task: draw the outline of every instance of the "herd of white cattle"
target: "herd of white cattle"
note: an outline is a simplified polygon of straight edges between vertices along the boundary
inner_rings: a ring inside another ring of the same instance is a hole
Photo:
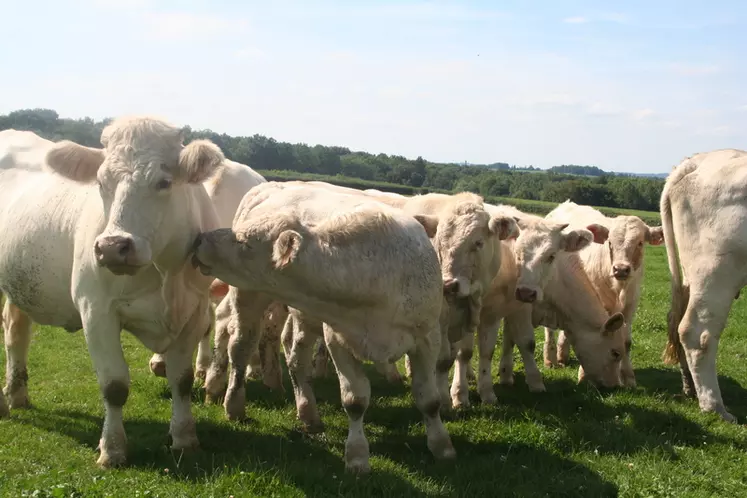
[[[661,199],[662,226],[651,227],[635,216],[608,217],[593,208],[565,202],[544,217],[524,213],[511,206],[486,204],[480,196],[469,193],[404,196],[372,190],[361,191],[319,182],[269,182],[247,166],[231,161],[209,140],[195,140],[184,146],[182,130],[156,117],[136,116],[117,118],[101,132],[101,150],[66,141],[52,142],[27,131],[0,131],[0,288],[5,296],[3,322],[7,359],[5,392],[0,394],[0,417],[29,404],[27,361],[33,322],[74,331],[83,329],[106,409],[98,464],[106,468],[126,462],[126,437],[121,413],[129,395],[129,372],[120,341],[121,329],[131,332],[153,353],[150,370],[167,379],[173,395],[170,431],[175,451],[199,447],[190,396],[195,376],[205,379],[206,402],[223,402],[228,419],[245,417],[245,378],[259,375],[270,388],[281,389],[280,342],[291,378],[299,420],[307,431],[324,431],[310,380],[325,374],[330,356],[339,379],[342,404],[350,420],[344,462],[350,472],[369,472],[369,448],[362,422],[372,394],[361,361],[370,361],[392,382],[402,381],[394,362],[405,356],[414,400],[424,419],[429,451],[438,459],[453,459],[457,455],[440,415],[456,407],[467,408],[475,329],[478,337],[477,393],[483,403],[496,403],[491,366],[500,322],[504,324],[499,373],[501,384],[513,384],[513,345],[520,350],[530,391],[546,390],[535,357],[534,328],[545,326],[544,363],[548,366],[566,365],[572,346],[580,364],[578,377],[605,387],[637,385],[631,359],[632,325],[641,294],[645,244],[666,244],[673,283],[666,362],[680,362],[685,393],[698,398],[701,409],[734,420],[723,404],[716,373],[717,346],[732,302],[747,279],[747,152],[723,149],[686,158],[668,177]],[[454,364],[451,387],[447,375]]]

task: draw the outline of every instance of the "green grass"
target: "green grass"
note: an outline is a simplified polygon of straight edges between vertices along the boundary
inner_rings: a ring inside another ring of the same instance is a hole
[[[384,182],[366,180],[340,175],[333,176],[298,172],[285,170],[256,170],[269,181],[286,181],[290,180],[313,181],[322,181],[341,186],[359,189],[377,189],[382,191],[399,193],[407,196],[430,192],[453,193],[449,191],[441,189],[420,188]],[[544,216],[558,205],[553,202],[503,197],[488,196],[484,199],[491,204],[507,204],[512,205],[525,212]],[[637,216],[650,225],[657,225],[661,224],[659,212],[655,212],[627,209],[593,206],[608,216],[627,215]]]
[[[660,355],[666,340],[665,322],[669,298],[669,280],[663,247],[650,247],[647,253],[643,298],[634,327],[633,355],[639,387],[631,392],[604,393],[575,383],[576,368],[544,370],[548,393],[529,394],[520,371],[513,388],[497,387],[498,406],[480,406],[472,386],[473,409],[446,423],[459,456],[455,463],[435,463],[427,450],[421,418],[406,387],[389,385],[369,367],[373,400],[365,420],[371,448],[372,475],[358,478],[345,474],[342,456],[347,429],[335,376],[315,382],[326,435],[307,437],[296,431],[295,411],[288,376],[284,375],[286,394],[271,392],[257,381],[247,385],[249,423],[241,424],[226,422],[221,407],[194,405],[203,451],[192,455],[173,454],[166,445],[171,398],[164,379],[152,377],[147,367],[150,353],[130,336],[123,334],[125,352],[131,368],[132,388],[125,410],[130,466],[106,472],[94,466],[104,410],[82,335],[42,327],[34,337],[30,353],[30,392],[33,409],[13,411],[10,419],[0,421],[0,496],[149,496],[153,497],[326,496],[744,496],[747,481],[747,435],[744,426],[723,424],[715,415],[701,414],[695,401],[681,399],[679,371],[661,364]],[[735,303],[719,352],[720,382],[727,406],[743,423],[747,414],[747,361],[746,305],[744,297]],[[194,400],[203,399],[203,391],[194,387]],[[524,370],[517,351],[516,367]],[[542,343],[541,329],[537,330],[538,345]]]

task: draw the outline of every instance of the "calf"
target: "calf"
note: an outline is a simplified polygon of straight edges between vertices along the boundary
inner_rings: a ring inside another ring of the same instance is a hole
[[[621,330],[625,343],[621,364],[621,376],[622,384],[627,387],[635,387],[636,383],[630,355],[632,343],[632,324],[639,301],[644,271],[644,244],[659,245],[663,243],[663,235],[661,226],[649,226],[636,216],[619,216],[612,218],[589,206],[581,206],[567,200],[555,208],[544,218],[556,222],[567,222],[576,227],[597,223],[608,229],[610,235],[604,244],[591,244],[578,253],[584,269],[608,313],[622,312],[625,322]],[[561,349],[557,350],[553,329],[545,327],[544,361],[546,366],[568,363],[570,344],[566,339],[565,331],[561,331],[558,342]],[[579,377],[583,377],[583,367],[579,367]]]
[[[126,462],[126,437],[121,414],[129,393],[129,373],[120,342],[122,328],[136,336],[146,347],[167,357],[166,375],[172,391],[172,413],[170,429],[174,449],[189,449],[199,446],[189,398],[194,375],[190,360],[199,340],[210,326],[211,312],[208,291],[211,279],[199,274],[187,261],[191,246],[199,233],[217,227],[216,212],[202,184],[219,168],[225,157],[210,141],[197,140],[183,147],[181,130],[163,121],[148,117],[122,117],[111,122],[100,135],[104,149],[89,148],[67,141],[52,143],[33,134],[5,131],[0,138],[0,189],[7,194],[0,196],[0,288],[7,298],[3,316],[11,323],[5,331],[8,351],[8,390],[11,406],[28,405],[26,360],[32,321],[73,331],[83,329],[104,402],[105,414],[98,464],[104,468]]]
[[[443,287],[439,265],[424,227],[432,222],[425,216],[414,217],[362,197],[338,193],[314,186],[291,186],[270,182],[252,189],[244,198],[236,214],[232,228],[205,233],[197,243],[194,262],[202,271],[232,285],[227,295],[232,311],[231,337],[228,350],[233,367],[224,404],[229,418],[243,418],[245,407],[244,373],[247,353],[258,340],[258,320],[271,299],[280,301],[323,322],[323,335],[339,376],[342,403],[348,415],[350,424],[345,453],[346,468],[357,473],[370,470],[368,444],[363,431],[363,417],[370,401],[370,386],[359,361],[391,362],[408,352],[413,362],[413,397],[424,417],[429,448],[436,458],[455,458],[455,451],[439,414],[441,402],[435,380],[436,363],[444,350],[439,325]],[[289,368],[294,389],[298,393],[306,380],[294,367],[291,354]]]
[[[668,342],[663,361],[671,364],[679,362],[681,368],[684,393],[688,396],[697,396],[701,411],[718,413],[724,421],[737,422],[724,405],[717,377],[716,360],[721,333],[726,324],[733,300],[747,281],[747,268],[744,263],[747,256],[747,151],[733,149],[725,149],[696,154],[680,163],[668,176],[662,193],[660,208],[671,278],[671,307],[668,318]]]
[[[544,391],[545,387],[534,358],[535,345],[534,328],[542,323],[554,326],[558,323],[565,323],[573,332],[571,339],[590,380],[607,385],[614,384],[616,377],[610,373],[619,363],[621,352],[613,332],[622,326],[624,317],[619,313],[608,316],[580,267],[580,262],[576,253],[594,241],[600,244],[607,237],[606,229],[598,224],[589,224],[586,228],[565,231],[569,224],[551,222],[537,216],[529,215],[509,206],[485,206],[492,214],[504,213],[514,215],[521,231],[517,239],[498,242],[495,251],[502,252],[503,262],[483,298],[478,328],[479,348],[478,391],[483,402],[492,403],[496,401],[492,380],[492,358],[497,339],[497,331],[502,318],[504,322],[503,350],[500,365],[500,383],[507,385],[513,384],[513,345],[518,346],[524,361],[527,383],[531,391]],[[468,391],[466,377],[473,346],[473,336],[467,336],[460,345],[452,389],[452,399],[455,406],[468,405]]]

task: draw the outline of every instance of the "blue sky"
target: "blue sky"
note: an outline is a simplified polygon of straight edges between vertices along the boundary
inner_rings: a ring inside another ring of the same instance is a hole
[[[0,51],[0,113],[27,107],[52,107],[65,117],[102,117],[133,113],[157,114],[174,122],[236,135],[264,134],[283,141],[345,145],[352,149],[424,157],[432,161],[505,162],[522,165],[591,164],[613,171],[666,172],[687,155],[722,147],[743,147],[747,131],[747,3],[739,1],[484,1],[317,1],[124,0],[16,1],[3,3],[4,50]]]

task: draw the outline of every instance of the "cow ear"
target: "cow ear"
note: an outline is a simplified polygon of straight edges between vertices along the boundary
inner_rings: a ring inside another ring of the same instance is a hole
[[[296,257],[299,251],[303,238],[299,233],[293,230],[285,230],[279,235],[274,244],[272,258],[276,268],[278,269],[282,269],[289,265]]]
[[[593,235],[593,242],[598,244],[602,244],[607,241],[609,234],[608,228],[602,225],[594,223],[587,226],[586,229],[590,231]]]
[[[439,221],[438,217],[431,215],[417,214],[413,216],[424,228],[429,238],[433,238],[436,234]]]
[[[193,141],[182,149],[179,158],[179,176],[189,183],[202,183],[212,176],[225,159],[224,155],[220,148],[211,141],[204,139],[199,139]]]
[[[612,334],[621,328],[624,324],[624,315],[620,312],[616,312],[608,318],[603,327],[603,333],[608,336]]]
[[[646,240],[649,244],[654,245],[661,245],[664,241],[664,235],[663,230],[661,226],[657,226],[655,227],[648,227],[646,235]]]
[[[584,229],[572,230],[566,234],[561,234],[561,250],[568,252],[576,252],[588,246],[593,241],[593,234],[588,230]]]
[[[488,228],[491,234],[498,236],[499,240],[515,239],[519,236],[520,230],[515,219],[511,217],[501,216],[496,216],[489,219]]]
[[[78,144],[68,140],[63,140],[53,145],[48,151],[45,158],[45,163],[48,168],[64,177],[77,182],[84,183],[88,183],[93,182],[96,178],[98,169],[104,161],[105,157],[103,150],[84,146]]]

